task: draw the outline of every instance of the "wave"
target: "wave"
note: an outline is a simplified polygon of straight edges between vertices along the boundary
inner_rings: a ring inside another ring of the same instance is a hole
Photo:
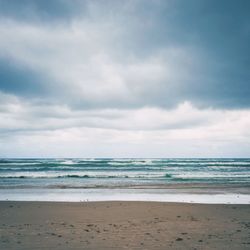
[[[40,171],[97,171],[95,172],[102,171],[116,171],[114,172],[123,171],[130,171],[128,172],[135,171],[162,171],[167,170],[167,167],[142,167],[134,166],[122,167],[118,167],[112,166],[108,167],[94,166],[96,167],[88,166],[59,166],[55,167],[47,166],[39,166],[33,167],[29,166],[26,166],[22,167],[0,167],[0,172],[2,171],[6,172],[8,171],[12,172],[17,171],[28,171],[30,172],[35,171],[33,172]]]
[[[67,178],[65,177],[72,178],[90,178],[90,176],[88,175],[65,175],[63,176],[59,176],[56,178]]]
[[[22,176],[8,176],[2,177],[0,178],[13,179],[26,179],[28,178],[35,179],[33,178],[38,179],[36,178],[42,179],[47,178],[45,179],[56,178],[129,178],[129,176],[112,176],[114,175],[108,176],[97,176],[81,175],[67,175],[51,176],[46,177],[42,176],[26,176],[20,175]]]
[[[46,171],[46,170],[55,169],[61,170],[64,169],[68,170],[72,169],[83,168],[81,169],[90,168],[97,169],[102,168],[115,170],[116,169],[128,169],[139,168],[147,170],[155,169],[159,168],[163,169],[172,168],[172,169],[177,168],[177,170],[183,169],[190,170],[194,169],[195,170],[200,168],[205,169],[209,168],[214,169],[218,169],[219,171],[223,169],[236,169],[236,172],[240,168],[250,168],[250,160],[238,161],[240,160],[234,161],[224,160],[218,161],[206,160],[187,160],[151,159],[122,159],[117,160],[111,159],[51,159],[38,159],[16,160],[8,160],[2,159],[0,162],[0,171],[5,170],[18,170],[18,168],[27,170],[38,169]]]
[[[118,173],[113,172],[109,172],[105,173],[103,172],[97,173],[99,172],[79,173],[73,173],[51,172],[45,173],[39,172],[41,173],[37,173],[21,172],[23,173],[8,174],[4,174],[0,175],[0,179],[11,178],[32,178],[30,179],[37,178],[49,178],[47,179],[54,178],[144,178],[148,179],[161,178],[170,178],[171,176],[170,174],[160,173],[150,173],[131,172],[133,173],[125,172],[116,172]]]
[[[250,178],[250,173],[248,172],[231,173],[229,172],[223,173],[219,173],[213,172],[215,173],[204,172],[206,173],[200,172],[192,173],[179,173],[175,175],[176,177],[181,178]]]
[[[236,173],[228,174],[222,174],[200,173],[189,174],[185,173],[180,174],[174,173],[165,173],[161,172],[157,173],[133,173],[135,172],[130,173],[126,172],[122,173],[122,172],[93,173],[50,173],[52,172],[46,173],[26,173],[22,173],[8,174],[0,175],[0,179],[13,178],[29,178],[33,179],[40,178],[45,178],[49,179],[54,178],[107,178],[117,178],[121,179],[125,178],[138,179],[144,178],[145,179],[183,179],[187,180],[198,179],[209,179],[213,180],[218,179],[250,179],[250,174],[243,173],[239,174],[240,173],[234,174]]]
[[[78,183],[87,185],[89,183],[93,184],[106,183],[118,183],[120,184],[129,182],[138,184],[147,182],[158,183],[169,183],[182,182],[191,183],[198,182],[209,183],[213,182],[230,183],[234,182],[245,183],[250,182],[250,159],[138,159],[113,159],[109,158],[105,159],[72,159],[68,158],[66,159],[0,159],[0,185],[3,186],[7,183],[13,185],[17,183],[24,185],[28,183],[43,185],[57,183],[63,184],[66,183],[74,184]]]

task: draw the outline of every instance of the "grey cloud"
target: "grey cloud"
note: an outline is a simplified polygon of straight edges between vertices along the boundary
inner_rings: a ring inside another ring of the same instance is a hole
[[[0,13],[2,17],[11,18],[23,21],[41,22],[45,22],[45,23],[53,21],[65,21],[69,20],[75,16],[79,14],[84,12],[84,6],[85,1],[73,0],[70,1],[66,0],[49,0],[51,1],[43,0],[21,0],[23,1],[15,0],[10,1],[8,0],[0,0]]]
[[[2,12],[2,20],[10,18],[25,21],[38,32],[28,37],[23,36],[19,41],[20,45],[15,53],[11,55],[12,60],[17,60],[16,64],[22,64],[21,68],[8,64],[2,63],[0,90],[20,96],[40,97],[49,102],[68,105],[77,109],[100,108],[136,108],[146,106],[158,106],[166,108],[172,108],[185,101],[189,101],[199,107],[230,108],[246,108],[250,106],[250,79],[248,47],[250,43],[249,26],[250,22],[248,12],[250,5],[248,1],[237,2],[233,1],[126,1],[70,1],[57,0],[53,1],[5,1],[0,1]],[[51,29],[32,22],[32,16],[45,22],[54,19],[58,20],[57,24],[51,23]],[[20,32],[10,37],[15,37],[18,44],[19,35],[23,35],[22,25],[13,20],[12,25],[17,25]],[[64,26],[57,25],[65,19],[72,20]],[[95,61],[102,53],[108,58]],[[33,40],[36,35],[44,42]],[[27,13],[31,15],[30,19],[25,17]],[[11,46],[7,49],[11,52]]]
[[[38,73],[33,70],[27,68],[10,60],[6,59],[4,60],[0,60],[0,90],[6,93],[10,93],[14,94],[18,96],[29,97],[40,97],[46,95],[51,91],[45,83],[47,78]]]
[[[151,23],[144,32],[137,31],[134,41],[137,51],[144,53],[152,53],[165,47],[173,46],[182,47],[189,47],[193,48],[193,53],[197,61],[193,68],[183,64],[179,68],[179,74],[183,73],[182,66],[186,67],[186,70],[190,72],[190,77],[181,83],[180,89],[178,82],[174,82],[177,88],[169,89],[164,83],[161,90],[161,94],[158,99],[165,107],[168,104],[164,102],[164,95],[168,99],[170,95],[177,99],[172,102],[177,102],[181,100],[190,100],[197,105],[201,106],[208,106],[224,108],[244,108],[249,107],[250,81],[250,73],[249,69],[250,63],[249,51],[250,35],[250,17],[249,15],[250,5],[249,1],[242,1],[239,3],[235,1],[189,1],[167,1],[160,7],[156,5],[152,8],[144,9],[143,13],[145,22]]]

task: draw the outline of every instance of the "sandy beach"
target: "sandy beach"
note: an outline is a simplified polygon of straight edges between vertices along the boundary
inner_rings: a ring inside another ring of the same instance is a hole
[[[22,202],[0,201],[0,250],[23,249],[138,249],[228,249],[250,249],[250,205],[228,205],[173,203],[147,202],[69,202],[65,203],[55,202]]]

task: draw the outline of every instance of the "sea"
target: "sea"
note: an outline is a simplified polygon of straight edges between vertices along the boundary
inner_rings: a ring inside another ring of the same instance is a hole
[[[250,159],[228,158],[224,159],[212,158],[191,159],[191,158],[169,159],[171,158],[155,159],[102,158],[84,159],[80,158],[54,159],[9,159],[0,159],[0,200],[54,201],[79,201],[126,200],[151,201],[183,202],[206,203],[221,203],[250,204]]]

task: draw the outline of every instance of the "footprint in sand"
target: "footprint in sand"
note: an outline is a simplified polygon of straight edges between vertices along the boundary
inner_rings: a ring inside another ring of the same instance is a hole
[[[182,238],[176,238],[176,241],[182,241],[184,239]]]

